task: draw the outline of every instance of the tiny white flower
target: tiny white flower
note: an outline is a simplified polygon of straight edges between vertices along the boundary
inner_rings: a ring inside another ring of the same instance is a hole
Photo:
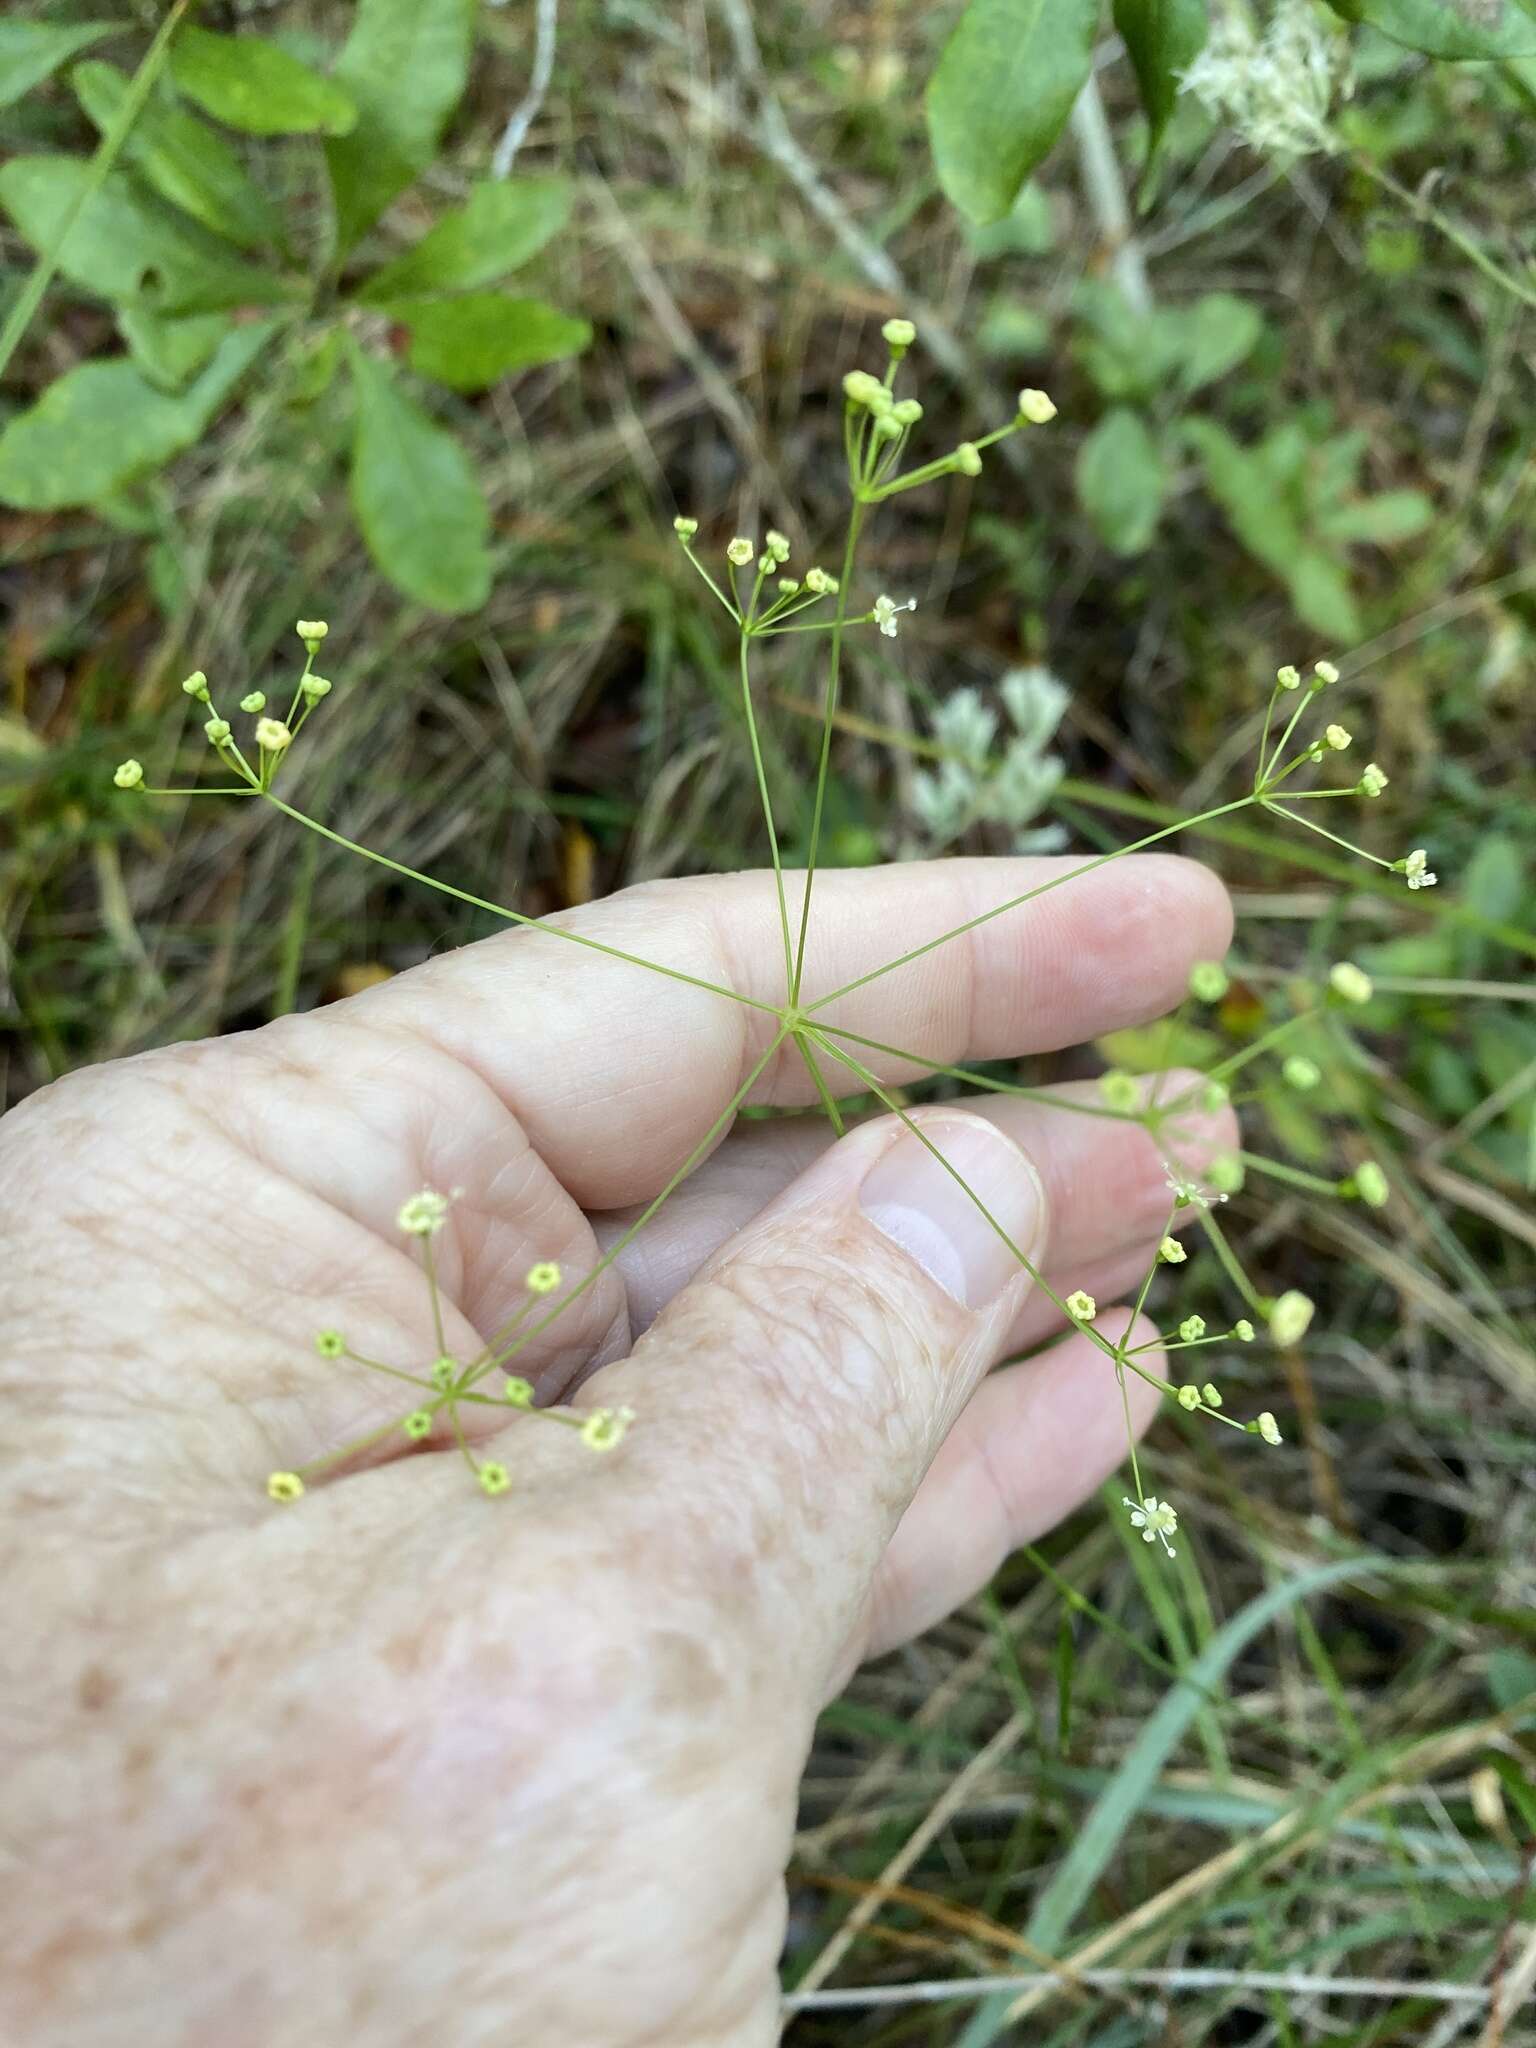
[[[1352,736],[1348,730],[1337,724],[1330,724],[1325,731],[1325,737],[1328,747],[1335,751],[1343,751],[1352,744]]]
[[[1378,796],[1388,787],[1388,778],[1378,765],[1373,762],[1367,764],[1362,772],[1358,788],[1362,795],[1373,798]]]
[[[696,518],[679,515],[673,520],[673,529],[677,536],[686,543],[697,534],[699,523]]]
[[[1234,1324],[1232,1333],[1240,1342],[1249,1343],[1254,1342],[1255,1332],[1253,1324],[1248,1319],[1244,1318],[1239,1320]]]
[[[216,716],[205,721],[204,730],[210,742],[217,746],[230,738],[231,728],[229,722],[221,717]]]
[[[264,693],[256,689],[240,699],[240,708],[243,713],[254,714],[264,710],[267,701]]]
[[[209,689],[205,673],[199,670],[192,673],[181,684],[182,691],[190,697],[200,701],[209,701]]]
[[[1324,686],[1335,684],[1339,679],[1339,671],[1335,665],[1326,660],[1320,660],[1314,663],[1314,677],[1316,684]]]
[[[137,759],[130,758],[118,765],[114,771],[113,779],[116,786],[121,789],[131,789],[143,785],[144,773],[142,765]]]
[[[790,553],[790,541],[780,532],[771,529],[766,533],[764,544],[766,551],[776,565],[780,565],[788,560]]]
[[[1169,1234],[1162,1239],[1159,1248],[1159,1257],[1162,1262],[1170,1264],[1181,1264],[1187,1260],[1187,1250],[1180,1240]]]
[[[738,536],[731,539],[726,550],[727,559],[735,567],[745,567],[751,563],[754,553],[753,544],[749,538]]]
[[[1171,1558],[1177,1554],[1168,1539],[1177,1532],[1178,1522],[1177,1512],[1168,1501],[1160,1501],[1154,1496],[1149,1496],[1140,1504],[1124,1496],[1123,1503],[1131,1510],[1130,1519],[1132,1528],[1140,1531],[1145,1542],[1161,1541],[1166,1552]]]
[[[1287,664],[1277,670],[1276,680],[1279,687],[1288,691],[1300,687],[1301,678],[1299,670],[1293,665]]]
[[[258,720],[255,730],[255,737],[260,748],[271,753],[281,753],[291,744],[293,734],[283,721],[268,717],[264,717]]]
[[[1269,1411],[1263,1411],[1257,1419],[1257,1431],[1266,1443],[1273,1445],[1281,1444],[1283,1439],[1274,1415]]]
[[[916,337],[916,328],[910,320],[902,318],[892,318],[884,323],[881,330],[882,336],[893,352],[904,352],[912,346]]]
[[[882,635],[893,638],[897,636],[897,618],[903,611],[915,611],[915,599],[909,599],[899,604],[887,595],[881,594],[875,601],[873,608],[873,617]]]
[[[295,628],[297,635],[311,648],[326,637],[329,629],[326,620],[298,620]]]
[[[1410,890],[1418,890],[1436,885],[1437,876],[1427,869],[1427,851],[1422,848],[1415,848],[1399,866],[1407,878],[1407,885]]]
[[[1177,1388],[1176,1395],[1179,1405],[1189,1412],[1199,1408],[1201,1399],[1198,1387],[1192,1384],[1184,1384]]]
[[[1204,1318],[1198,1315],[1192,1315],[1180,1323],[1178,1332],[1180,1339],[1185,1342],[1196,1342],[1204,1336],[1207,1328]]]
[[[1046,392],[1038,389],[1026,388],[1018,393],[1018,415],[1032,424],[1046,424],[1057,416],[1057,407]]]
[[[1064,1304],[1067,1311],[1078,1322],[1091,1322],[1097,1314],[1097,1307],[1094,1297],[1079,1288],[1067,1296]]]

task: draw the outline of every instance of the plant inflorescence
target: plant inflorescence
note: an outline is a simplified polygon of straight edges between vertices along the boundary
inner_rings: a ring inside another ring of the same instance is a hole
[[[1346,804],[1378,798],[1388,779],[1372,761],[1342,783],[1318,778],[1353,748],[1352,732],[1321,708],[1341,677],[1328,659],[1276,671],[1250,787],[1216,806],[1044,879],[836,989],[809,996],[805,968],[848,634],[866,629],[894,639],[915,601],[883,593],[857,598],[859,545],[871,514],[890,498],[957,476],[974,476],[997,443],[1048,426],[1057,408],[1042,390],[1021,390],[1012,419],[927,461],[906,462],[924,407],[897,389],[916,331],[898,318],[882,328],[888,354],[882,373],[856,369],[843,380],[842,424],[850,514],[836,565],[795,568],[783,533],[730,537],[712,568],[694,516],[674,520],[679,545],[735,632],[740,714],[762,808],[782,945],[783,1001],[773,1005],[557,926],[539,926],[554,937],[705,988],[720,999],[766,1009],[774,1021],[768,1045],[705,1137],[600,1261],[570,1283],[552,1261],[531,1266],[519,1310],[464,1361],[447,1352],[433,1241],[449,1220],[452,1196],[428,1189],[407,1197],[398,1226],[419,1244],[437,1351],[424,1371],[360,1356],[335,1329],[317,1335],[320,1356],[353,1362],[411,1387],[410,1405],[382,1428],[268,1482],[274,1501],[299,1499],[308,1480],[395,1436],[417,1443],[449,1431],[487,1495],[510,1487],[505,1465],[476,1458],[462,1426],[466,1406],[508,1408],[574,1430],[593,1452],[615,1448],[633,1419],[627,1410],[540,1409],[517,1364],[525,1348],[590,1289],[736,1119],[769,1064],[788,1051],[802,1060],[833,1131],[842,1134],[849,1097],[877,1104],[902,1119],[966,1192],[1061,1316],[1101,1352],[1127,1417],[1133,1529],[1174,1555],[1177,1509],[1145,1488],[1126,1398],[1129,1374],[1144,1380],[1184,1412],[1276,1445],[1282,1433],[1271,1411],[1241,1420],[1227,1413],[1221,1388],[1202,1363],[1211,1354],[1267,1336],[1279,1348],[1298,1346],[1313,1323],[1314,1303],[1294,1288],[1271,1296],[1254,1281],[1216,1213],[1253,1176],[1379,1208],[1391,1198],[1385,1171],[1369,1157],[1332,1177],[1246,1151],[1220,1155],[1196,1171],[1180,1156],[1182,1113],[1243,1106],[1245,1080],[1268,1061],[1288,1088],[1305,1094],[1321,1078],[1316,1061],[1296,1046],[1345,1029],[1348,1016],[1373,998],[1369,977],[1352,961],[1335,962],[1322,985],[1295,984],[1288,1014],[1172,1096],[1115,1067],[1103,1073],[1094,1102],[1040,1090],[866,1037],[836,1021],[841,998],[1113,861],[1220,818],[1255,808],[1316,834],[1422,889],[1435,884],[1425,848],[1388,860],[1320,821]],[[1140,1126],[1159,1148],[1169,1181],[1167,1222],[1133,1305],[1146,1310],[1159,1272],[1189,1259],[1175,1228],[1193,1218],[1207,1244],[1233,1312],[1218,1328],[1194,1313],[1145,1342],[1104,1334],[1093,1297],[1080,1287],[1058,1295],[872,1066],[870,1055],[909,1062],[941,1080]],[[322,620],[298,622],[305,659],[289,700],[276,713],[259,690],[239,702],[251,726],[242,740],[200,671],[181,686],[204,713],[203,732],[226,778],[213,792],[260,800],[308,829],[386,868],[521,926],[537,922],[349,841],[278,794],[306,724],[333,687],[313,666],[328,632]],[[827,657],[804,877],[786,875],[776,826],[752,667],[764,643],[786,635],[824,635]],[[1040,755],[1060,713],[1059,686],[1037,675],[1004,700],[1037,779],[1053,780]],[[987,781],[992,714],[969,705],[965,763],[970,801]],[[1232,983],[1222,962],[1196,964],[1175,1028],[1194,1006],[1221,1004]],[[114,773],[117,787],[157,795],[193,794],[147,784],[141,762],[128,759]]]

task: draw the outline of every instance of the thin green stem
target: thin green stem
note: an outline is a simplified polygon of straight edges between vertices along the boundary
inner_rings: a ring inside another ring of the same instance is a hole
[[[927,1075],[951,1078],[985,1092],[1003,1094],[1012,1098],[1032,1101],[1070,1113],[1145,1126],[1145,1115],[1113,1109],[1107,1105],[1069,1099],[1050,1089],[1008,1082],[962,1067],[933,1060],[929,1056],[878,1041],[839,1025],[819,1021],[816,1030],[925,1069]]]
[[[1200,1224],[1228,1278],[1248,1305],[1257,1313],[1262,1314],[1261,1298],[1243,1268],[1235,1252],[1208,1207],[1201,1207],[1197,1213]]]
[[[1310,818],[1292,813],[1268,797],[1261,797],[1260,801],[1265,809],[1309,830],[1365,860],[1389,872],[1393,871],[1393,864],[1320,825]]]
[[[99,192],[119,155],[168,57],[170,41],[191,0],[174,0],[131,80],[117,114],[106,128],[72,203],[66,209],[47,252],[39,256],[0,333],[0,377],[4,372],[32,321],[57,270],[68,239],[83,212]]]
[[[744,630],[739,642],[739,664],[742,704],[760,801],[771,854],[784,955],[787,993],[792,983],[794,971],[790,927],[779,840],[774,817],[751,691],[749,668],[749,640]]]
[[[798,1005],[808,936],[812,893],[819,850],[832,743],[840,689],[843,630],[846,621],[849,586],[865,508],[857,499],[851,511],[842,562],[824,702],[821,736],[798,937],[791,974],[789,1002]]]
[[[517,926],[534,930],[724,998],[778,1018],[779,1007],[709,980],[646,959],[587,936],[514,911],[434,878],[350,839],[278,798],[271,790],[258,791],[275,809],[327,840],[394,873]]]
[[[845,1124],[839,1105],[830,1090],[808,1042],[808,1035],[797,1031],[793,1035],[797,1047],[820,1097],[826,1113],[838,1138],[845,1136]]]
[[[852,992],[927,955],[935,949],[1067,883],[1075,881],[1117,859],[1143,850],[1184,830],[1193,829],[1253,805],[1258,800],[1252,793],[1204,812],[1191,820],[1175,822],[1126,847],[1119,848],[1056,876],[980,914],[804,1006],[809,1015]]]

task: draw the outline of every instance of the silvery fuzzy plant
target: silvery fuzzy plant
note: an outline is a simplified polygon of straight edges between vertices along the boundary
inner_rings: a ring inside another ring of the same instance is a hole
[[[1351,731],[1321,711],[1341,677],[1330,660],[1280,667],[1274,680],[1250,786],[1195,816],[1062,870],[844,985],[812,999],[802,988],[833,748],[844,726],[838,706],[846,636],[870,628],[893,639],[912,600],[856,597],[860,544],[870,517],[893,496],[981,470],[986,451],[1005,439],[1045,429],[1057,411],[1044,391],[1022,390],[1012,419],[927,461],[906,462],[924,407],[896,389],[916,335],[910,322],[893,318],[881,330],[889,352],[882,372],[855,370],[844,379],[843,437],[850,511],[836,574],[814,564],[795,574],[784,535],[733,536],[712,568],[697,548],[698,519],[674,521],[679,544],[726,619],[737,644],[741,717],[774,875],[783,959],[783,1001],[773,1005],[548,923],[540,931],[770,1014],[768,1043],[722,1114],[657,1195],[589,1271],[572,1275],[546,1259],[530,1268],[519,1310],[469,1358],[446,1352],[432,1247],[449,1213],[452,1192],[425,1188],[402,1205],[398,1226],[418,1248],[438,1340],[434,1358],[416,1362],[362,1357],[337,1327],[316,1334],[321,1359],[352,1362],[403,1384],[400,1415],[379,1429],[268,1479],[274,1501],[297,1502],[312,1482],[396,1435],[418,1444],[450,1432],[481,1490],[498,1496],[513,1484],[505,1464],[479,1459],[461,1422],[464,1409],[488,1405],[575,1430],[593,1453],[614,1452],[637,1419],[626,1410],[539,1410],[517,1363],[526,1346],[578,1302],[718,1142],[781,1049],[800,1055],[833,1131],[843,1133],[847,1098],[882,1107],[902,1120],[964,1190],[1044,1296],[1104,1357],[1106,1396],[1126,1412],[1132,1527],[1172,1555],[1178,1512],[1145,1487],[1125,1394],[1132,1374],[1210,1425],[1278,1444],[1282,1431],[1268,1410],[1242,1420],[1228,1414],[1215,1373],[1221,1351],[1266,1339],[1283,1349],[1302,1343],[1314,1318],[1314,1302],[1294,1288],[1273,1297],[1256,1284],[1217,1218],[1219,1207],[1253,1175],[1379,1208],[1390,1198],[1385,1172],[1369,1157],[1330,1177],[1245,1151],[1220,1155],[1198,1172],[1179,1157],[1179,1110],[1241,1107],[1239,1076],[1267,1061],[1286,1087],[1311,1089],[1320,1072],[1292,1041],[1298,1032],[1343,1034],[1373,988],[1358,964],[1337,961],[1320,986],[1295,985],[1292,1011],[1167,1101],[1127,1072],[1104,1073],[1096,1101],[1054,1093],[864,1037],[829,1015],[842,997],[1115,860],[1217,819],[1256,809],[1318,834],[1420,890],[1435,883],[1424,848],[1387,860],[1318,821],[1381,794],[1388,779],[1373,762],[1341,782],[1319,777],[1352,748]],[[1216,1328],[1195,1313],[1144,1343],[1105,1334],[1094,1297],[1081,1285],[1059,1293],[994,1219],[960,1173],[867,1063],[872,1052],[984,1092],[1044,1101],[1059,1109],[1139,1124],[1160,1149],[1168,1180],[1168,1218],[1134,1304],[1143,1312],[1160,1271],[1190,1257],[1173,1228],[1182,1214],[1196,1217],[1232,1307]],[[302,733],[333,687],[313,666],[328,633],[323,620],[303,620],[296,629],[307,656],[285,706],[254,690],[239,701],[250,730],[242,740],[201,671],[182,684],[225,780],[199,791],[255,801],[396,874],[525,927],[538,921],[515,907],[494,905],[350,840],[279,795],[302,751]],[[1036,669],[1006,677],[1000,692],[1013,732],[994,762],[995,719],[972,693],[959,693],[941,710],[934,729],[967,786],[947,814],[943,769],[922,801],[945,827],[969,811],[1024,830],[1061,771],[1045,750],[1063,708],[1062,686]],[[827,651],[806,871],[798,905],[786,885],[760,733],[752,660],[763,642],[785,634],[821,634]],[[1176,1022],[1194,1005],[1221,1002],[1230,984],[1221,962],[1197,963]],[[141,762],[129,759],[115,770],[116,786],[138,796],[184,796],[185,788],[148,787]]]
[[[993,752],[999,721],[975,689],[966,686],[953,692],[935,711],[930,725],[940,761],[934,770],[918,770],[911,779],[910,802],[926,851],[943,852],[977,825],[996,825],[1011,833],[1013,850],[1020,853],[1056,852],[1065,842],[1065,833],[1057,824],[1028,829],[1048,805],[1064,773],[1064,762],[1047,750],[1070,698],[1067,689],[1048,668],[1032,664],[1007,671],[997,688],[1012,728],[1000,751]]]

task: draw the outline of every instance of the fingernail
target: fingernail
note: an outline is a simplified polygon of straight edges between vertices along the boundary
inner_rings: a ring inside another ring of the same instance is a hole
[[[951,1296],[973,1310],[989,1306],[1021,1268],[1011,1244],[1033,1258],[1044,1203],[1039,1179],[1027,1156],[1000,1131],[976,1118],[950,1116],[925,1118],[922,1127],[953,1173],[916,1134],[904,1133],[879,1158],[861,1185],[860,1208],[879,1231],[909,1254]]]

